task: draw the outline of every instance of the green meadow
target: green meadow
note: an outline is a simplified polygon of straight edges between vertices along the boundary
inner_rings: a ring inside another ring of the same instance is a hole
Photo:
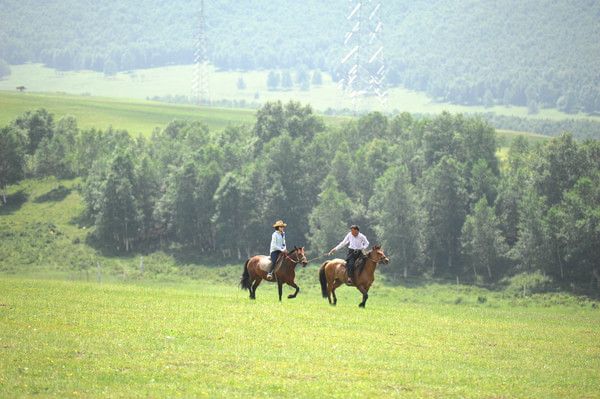
[[[211,108],[188,105],[168,104],[136,99],[91,97],[54,93],[17,93],[0,91],[0,125],[4,126],[18,116],[27,111],[39,108],[45,108],[59,118],[66,115],[71,115],[76,117],[80,128],[92,128],[105,129],[110,126],[119,129],[123,129],[134,135],[141,134],[148,135],[157,127],[162,128],[175,119],[193,120],[202,121],[211,129],[221,129],[229,125],[248,124],[253,123],[255,118],[253,110]]]
[[[234,284],[220,285],[205,281],[174,287],[138,284],[105,284],[1,277],[0,284],[0,397],[8,397],[239,397],[303,397],[510,398],[587,398],[600,397],[600,312],[588,307],[520,307],[414,302],[408,288],[374,289],[366,310],[357,309],[358,291],[341,288],[339,307],[330,307],[313,289],[302,292],[298,299],[277,303],[274,286],[259,288],[257,301],[251,301]],[[309,272],[316,279],[315,269]]]
[[[378,272],[365,310],[356,307],[362,296],[354,288],[342,287],[338,290],[338,307],[332,307],[321,297],[317,279],[318,261],[296,272],[301,291],[297,299],[278,302],[274,284],[261,284],[254,302],[238,286],[243,260],[222,265],[176,246],[152,253],[115,257],[86,242],[88,231],[77,222],[83,206],[77,188],[80,180],[46,180],[26,180],[8,189],[9,204],[0,208],[0,397],[258,397],[555,398],[600,398],[600,312],[598,302],[568,294],[520,294],[521,290],[511,291],[423,281],[395,281]]]

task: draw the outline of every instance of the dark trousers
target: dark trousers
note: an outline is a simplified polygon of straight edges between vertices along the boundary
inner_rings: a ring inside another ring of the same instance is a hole
[[[277,250],[272,252],[271,252],[270,256],[272,264],[270,271],[273,271],[275,267],[277,260],[282,251]]]
[[[348,276],[353,279],[354,265],[357,259],[361,256],[362,252],[363,251],[359,250],[349,249],[348,252],[346,259],[346,264]]]

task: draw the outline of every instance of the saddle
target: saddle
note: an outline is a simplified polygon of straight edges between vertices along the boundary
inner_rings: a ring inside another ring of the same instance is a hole
[[[361,254],[354,264],[354,270],[356,275],[358,276],[361,274],[365,264],[366,258],[367,260],[367,255],[363,253],[361,253]],[[352,280],[352,284],[345,282],[345,284],[351,286],[355,286],[354,279]],[[346,271],[346,275],[347,273],[347,266],[345,263]]]
[[[274,273],[280,268],[283,261],[284,256],[283,254],[279,254],[274,266],[273,266],[271,261],[269,259],[269,267],[272,267],[272,272]]]
[[[360,275],[364,267],[367,257],[367,255],[363,253],[361,253],[361,254],[357,260],[355,262],[354,267],[354,271],[355,269],[357,275]]]

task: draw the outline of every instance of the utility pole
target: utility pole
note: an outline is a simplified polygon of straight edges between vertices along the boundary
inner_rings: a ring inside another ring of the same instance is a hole
[[[387,96],[385,81],[386,68],[384,56],[382,10],[382,2],[375,0],[349,0],[349,12],[346,18],[350,27],[344,36],[344,55],[341,60],[341,68],[345,77],[340,81],[345,92],[352,100],[355,111],[361,99],[368,96],[377,96],[381,103],[385,103]]]
[[[201,0],[200,5],[200,15],[196,41],[196,46],[194,59],[195,63],[194,79],[192,85],[192,98],[193,102],[202,105],[210,104],[209,77],[209,66],[207,50],[207,27],[205,13],[205,4],[204,0]]]

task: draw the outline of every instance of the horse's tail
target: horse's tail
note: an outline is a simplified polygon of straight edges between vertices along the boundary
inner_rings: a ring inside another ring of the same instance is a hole
[[[242,289],[248,290],[251,288],[250,279],[248,268],[248,264],[250,259],[247,259],[244,265],[243,269],[243,273],[241,278],[240,285]]]
[[[327,285],[327,281],[325,273],[325,266],[328,262],[329,261],[325,261],[322,265],[319,271],[319,278],[323,297],[326,298],[328,297]]]

